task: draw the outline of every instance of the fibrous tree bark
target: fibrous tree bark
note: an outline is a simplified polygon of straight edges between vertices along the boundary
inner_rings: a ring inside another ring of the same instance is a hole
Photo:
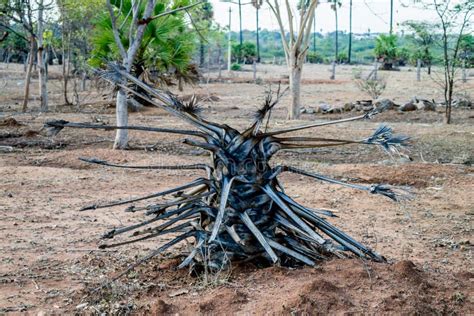
[[[304,61],[308,51],[311,32],[311,27],[313,23],[315,10],[319,0],[313,0],[305,1],[298,6],[299,16],[297,20],[293,15],[292,7],[289,0],[285,0],[285,5],[283,9],[286,13],[288,21],[289,33],[288,38],[284,27],[283,16],[279,0],[266,0],[276,18],[278,23],[289,73],[291,100],[288,109],[288,119],[298,119],[300,115],[300,91],[301,79]]]

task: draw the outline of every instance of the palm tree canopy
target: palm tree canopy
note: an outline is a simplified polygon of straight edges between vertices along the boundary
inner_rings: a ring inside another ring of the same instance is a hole
[[[191,61],[194,48],[194,33],[187,30],[183,14],[184,13],[179,12],[172,14],[157,18],[148,23],[138,52],[133,66],[137,71],[137,68],[155,71],[161,73],[171,71],[184,72],[189,68]],[[109,14],[104,12],[97,20],[91,41],[93,45],[92,57],[89,60],[89,64],[94,67],[103,67],[108,61],[120,59],[119,49],[114,40],[111,18]],[[126,50],[129,46],[129,31],[132,26],[132,15],[129,13],[132,8],[132,0],[112,0],[111,3],[114,7],[114,10],[117,17],[116,23],[119,27],[120,39]],[[154,15],[160,14],[177,6],[174,0],[159,0],[154,10]],[[145,9],[146,2],[142,1],[139,7],[139,16],[142,16]]]

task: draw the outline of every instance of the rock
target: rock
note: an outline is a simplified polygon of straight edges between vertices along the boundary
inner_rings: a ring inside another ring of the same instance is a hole
[[[435,111],[436,109],[436,103],[433,101],[435,100],[431,101],[424,99],[417,99],[418,103],[416,103],[417,109],[420,110],[431,111]]]
[[[460,156],[454,157],[451,162],[453,164],[457,164],[472,165],[473,161],[474,161],[474,157],[473,157],[467,153],[464,153]]]
[[[396,104],[391,100],[386,98],[383,99],[377,100],[374,104],[375,108],[379,109],[390,110],[400,106]]]
[[[316,113],[325,113],[329,110],[331,109],[331,105],[324,103],[320,103],[316,108]]]
[[[356,101],[355,108],[356,111],[362,111],[366,112],[371,111],[374,107],[373,103],[372,105],[372,100],[359,100],[361,101]]]
[[[473,104],[472,105],[472,101],[466,98],[460,98],[462,99],[458,99],[453,102],[453,106],[456,107],[467,107],[471,108]]]
[[[350,110],[354,109],[355,105],[354,104],[349,102],[350,103],[345,103],[343,107],[345,112],[352,111]]]
[[[78,311],[79,310],[83,309],[88,306],[88,303],[83,303],[78,305],[75,307]]]
[[[332,106],[326,113],[343,113],[344,111],[344,110],[343,106],[342,106],[334,105],[336,106]]]
[[[400,111],[405,112],[412,111],[416,111],[417,109],[417,107],[413,101],[409,101],[411,102],[406,103],[399,108]]]
[[[313,108],[307,107],[309,108],[303,107],[300,109],[300,113],[303,114],[313,114],[315,113],[315,109]]]

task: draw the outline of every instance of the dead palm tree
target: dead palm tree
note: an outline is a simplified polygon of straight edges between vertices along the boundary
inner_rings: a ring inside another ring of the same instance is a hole
[[[340,257],[355,256],[381,262],[385,259],[329,223],[324,217],[335,217],[331,211],[311,208],[301,205],[287,194],[278,178],[281,173],[288,172],[306,176],[318,181],[322,181],[385,196],[397,202],[405,191],[388,185],[364,185],[345,182],[313,172],[303,170],[287,165],[272,166],[270,160],[277,152],[288,149],[319,148],[353,144],[378,146],[388,151],[396,152],[408,138],[403,136],[394,136],[390,128],[382,126],[367,138],[357,140],[314,137],[285,136],[289,133],[334,124],[369,118],[378,113],[378,109],[357,117],[321,123],[315,123],[272,131],[267,130],[271,112],[284,92],[277,91],[275,99],[270,92],[262,107],[256,112],[254,122],[242,132],[227,125],[211,122],[199,116],[195,98],[188,103],[183,103],[172,94],[153,89],[117,66],[113,66],[104,76],[126,91],[159,107],[192,126],[192,130],[171,129],[136,126],[121,127],[56,121],[47,122],[47,126],[53,134],[65,127],[92,128],[108,130],[122,128],[163,133],[172,133],[185,136],[184,144],[203,149],[211,154],[211,163],[171,166],[140,166],[116,164],[97,159],[81,159],[87,162],[113,167],[155,170],[202,170],[204,175],[189,183],[151,195],[84,207],[82,210],[94,210],[121,205],[131,205],[124,211],[145,214],[148,218],[130,226],[117,227],[102,236],[109,239],[131,232],[130,238],[110,244],[102,244],[100,248],[116,247],[170,234],[174,236],[172,240],[159,247],[144,258],[137,262],[119,276],[123,275],[139,264],[161,253],[173,245],[185,240],[194,239],[194,244],[179,267],[203,265],[216,270],[224,269],[230,261],[249,260],[270,264],[280,263],[287,265],[303,264],[314,265],[316,261],[333,256]],[[141,94],[128,87],[139,85],[148,95]],[[168,196],[175,196],[171,199],[156,200]],[[140,203],[152,199],[148,205]]]

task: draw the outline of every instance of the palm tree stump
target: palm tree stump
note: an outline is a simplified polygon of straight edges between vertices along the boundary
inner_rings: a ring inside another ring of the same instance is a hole
[[[351,140],[311,137],[283,136],[288,133],[321,126],[369,118],[380,111],[376,110],[357,117],[321,123],[316,123],[268,132],[267,127],[270,113],[282,94],[278,91],[275,99],[270,92],[250,127],[241,132],[229,126],[208,121],[198,115],[199,108],[194,99],[185,104],[172,94],[153,89],[131,75],[118,66],[113,66],[103,76],[128,92],[162,108],[193,126],[196,130],[185,130],[132,126],[123,127],[52,121],[45,123],[53,135],[65,127],[103,129],[108,130],[121,128],[180,134],[188,137],[183,142],[188,145],[204,149],[210,153],[210,163],[174,166],[142,166],[120,165],[97,159],[81,159],[87,162],[121,168],[176,170],[204,170],[205,176],[183,185],[147,196],[103,204],[96,204],[85,207],[81,210],[90,210],[129,204],[125,212],[144,213],[147,219],[130,226],[116,228],[104,234],[103,239],[110,239],[129,232],[130,238],[116,243],[100,245],[100,248],[110,248],[155,238],[168,234],[175,236],[173,240],[162,245],[132,266],[124,273],[180,242],[191,239],[193,246],[179,267],[192,267],[205,266],[213,270],[225,269],[231,261],[250,260],[271,264],[294,265],[314,265],[318,261],[332,256],[341,257],[353,256],[381,262],[385,259],[329,223],[325,218],[336,216],[328,210],[314,209],[301,205],[287,194],[277,177],[282,173],[288,172],[304,175],[319,181],[323,181],[386,196],[395,201],[407,194],[403,189],[380,184],[367,186],[343,182],[323,175],[284,165],[272,166],[270,160],[279,150],[328,147],[352,144],[363,144],[379,146],[388,151],[397,152],[409,137],[392,135],[392,129],[382,125],[370,137],[359,140]],[[156,201],[146,205],[139,205],[142,201],[162,198],[172,195],[172,199]],[[148,93],[142,94],[128,87],[138,86]]]

